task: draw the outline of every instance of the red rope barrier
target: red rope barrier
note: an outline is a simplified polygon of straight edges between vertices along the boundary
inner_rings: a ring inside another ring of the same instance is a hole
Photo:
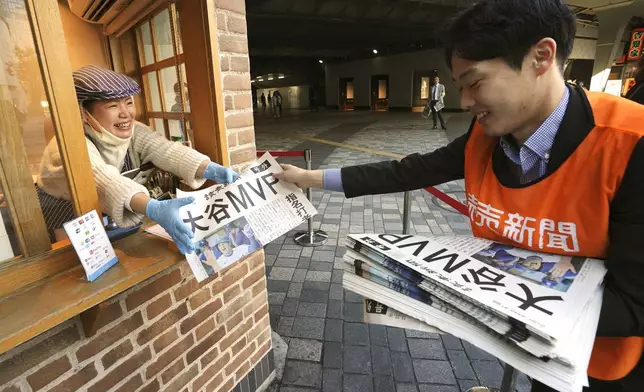
[[[460,213],[464,215],[469,216],[469,211],[467,206],[459,201],[453,198],[441,191],[433,187],[426,187],[425,190],[442,201],[458,211]]]
[[[258,157],[262,156],[265,152],[269,152],[273,157],[304,157],[306,152],[302,151],[257,151],[257,157]]]

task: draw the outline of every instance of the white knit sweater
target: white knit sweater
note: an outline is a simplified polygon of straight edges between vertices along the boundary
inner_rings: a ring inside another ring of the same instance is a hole
[[[120,162],[108,163],[114,155],[108,148],[99,143],[94,144],[88,139],[86,144],[102,210],[113,218],[116,224],[121,227],[130,227],[139,223],[144,216],[133,212],[128,209],[130,200],[133,195],[140,192],[148,194],[147,188],[120,174],[123,163],[123,158]],[[157,167],[180,177],[193,189],[200,187],[206,180],[196,177],[197,170],[203,161],[209,157],[179,143],[169,141],[159,134],[145,125],[137,122],[134,126],[133,133],[129,147],[130,157],[135,167],[147,162],[151,162]],[[41,164],[39,177],[37,183],[44,191],[53,196],[71,201],[69,187],[55,137],[50,142],[45,150]]]

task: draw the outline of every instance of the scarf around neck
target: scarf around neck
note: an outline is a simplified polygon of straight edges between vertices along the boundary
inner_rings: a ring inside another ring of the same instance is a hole
[[[129,137],[124,139],[114,135],[104,128],[88,111],[83,108],[84,130],[85,134],[93,141],[102,157],[106,163],[119,169],[123,166],[128,149],[133,135],[134,129]],[[135,123],[133,121],[133,129]]]

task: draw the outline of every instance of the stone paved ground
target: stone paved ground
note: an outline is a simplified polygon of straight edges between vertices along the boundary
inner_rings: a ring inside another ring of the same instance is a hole
[[[379,392],[459,392],[478,385],[500,387],[503,365],[495,358],[469,344],[451,336],[434,334],[381,326],[371,326],[362,322],[362,297],[342,289],[342,240],[349,232],[402,232],[403,194],[396,194],[364,197],[346,200],[341,193],[315,190],[314,201],[319,213],[314,219],[314,227],[324,230],[331,236],[325,246],[304,249],[292,241],[295,230],[265,247],[271,323],[273,328],[289,345],[286,366],[280,392],[324,391]],[[316,138],[400,154],[433,150],[445,144],[455,136],[466,131],[466,122],[454,120],[447,124],[459,124],[460,129],[450,129],[450,135],[429,129],[431,124],[417,114],[320,112],[287,116],[280,120],[258,118],[256,124],[256,141],[259,150],[299,150],[310,147],[313,151],[313,168],[337,167],[389,159],[383,156],[301,139],[297,137]],[[411,232],[423,235],[466,235],[471,233],[468,220],[423,191],[415,191],[412,195]],[[463,182],[458,181],[442,185],[440,189],[463,201]],[[528,392],[530,382],[521,374],[517,384],[517,392]],[[288,158],[281,161],[304,167],[301,159]]]

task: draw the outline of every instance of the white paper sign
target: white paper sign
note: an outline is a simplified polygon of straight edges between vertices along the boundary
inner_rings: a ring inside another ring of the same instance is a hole
[[[118,261],[117,257],[96,211],[92,211],[84,215],[66,223],[63,226],[84,268],[89,282],[93,281]]]

